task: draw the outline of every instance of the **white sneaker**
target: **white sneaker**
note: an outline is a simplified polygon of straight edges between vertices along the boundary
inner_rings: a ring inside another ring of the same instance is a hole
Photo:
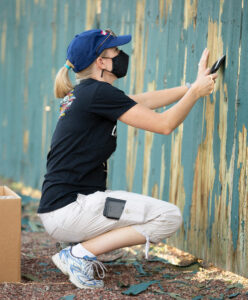
[[[79,258],[72,255],[71,250],[72,247],[67,247],[56,254],[52,256],[52,260],[54,263],[65,275],[69,275],[69,279],[73,284],[79,288],[101,288],[105,285],[102,280],[94,280],[94,272],[93,267],[96,267],[97,273],[100,278],[104,278],[105,274],[106,267],[99,261],[98,261],[96,257],[92,257],[84,256],[83,258]],[[100,267],[102,273],[101,277],[98,271],[98,267]]]

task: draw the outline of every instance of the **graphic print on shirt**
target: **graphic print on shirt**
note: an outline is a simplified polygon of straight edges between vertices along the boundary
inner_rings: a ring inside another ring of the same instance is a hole
[[[116,124],[113,128],[111,135],[115,137],[117,137],[117,128]]]
[[[64,116],[65,116],[66,111],[69,109],[74,99],[76,99],[76,98],[73,92],[74,92],[74,89],[72,90],[61,100],[60,105],[60,113],[59,118],[63,117]]]
[[[104,172],[108,173],[107,172],[107,162],[103,162]]]

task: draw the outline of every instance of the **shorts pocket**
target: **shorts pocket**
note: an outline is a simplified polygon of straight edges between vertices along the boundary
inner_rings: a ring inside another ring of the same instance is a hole
[[[122,224],[128,226],[128,225],[137,224],[142,224],[146,222],[147,220],[147,206],[145,202],[141,201],[137,201],[134,199],[128,199],[126,202],[123,212],[119,220]]]

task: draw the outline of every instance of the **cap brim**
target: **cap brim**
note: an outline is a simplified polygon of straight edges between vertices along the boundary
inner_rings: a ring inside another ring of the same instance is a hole
[[[116,38],[112,39],[107,43],[106,44],[107,47],[105,48],[109,48],[123,45],[129,43],[131,40],[131,35],[123,35],[121,36],[117,36]]]

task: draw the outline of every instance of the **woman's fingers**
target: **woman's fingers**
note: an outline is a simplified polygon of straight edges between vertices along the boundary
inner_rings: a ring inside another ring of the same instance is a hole
[[[207,68],[204,73],[204,75],[209,75],[210,71],[210,68]]]
[[[203,51],[198,65],[200,66],[201,64],[202,59],[203,60],[206,53],[207,48],[206,47]]]
[[[209,75],[210,81],[211,79],[210,86],[210,90],[211,88],[210,93],[211,94],[212,94],[214,89],[214,86],[215,82],[212,75]]]
[[[215,80],[218,76],[217,73],[214,73],[209,75],[215,84]]]
[[[212,94],[214,90],[215,80],[218,76],[217,73],[212,73],[214,74],[211,74],[207,76],[210,80],[210,85],[209,90],[210,88],[210,94]]]
[[[218,76],[217,73],[209,74],[210,72],[210,68],[207,68],[208,61],[209,55],[209,51],[206,47],[203,52],[199,63],[197,81],[202,91],[201,92],[201,96],[203,96],[208,95],[213,93],[215,84],[215,80]]]
[[[209,55],[209,51],[206,47],[203,52],[198,65],[199,69],[200,72],[200,70],[204,70],[206,69]]]
[[[213,74],[208,75],[211,76],[213,80],[217,78],[218,76],[218,74],[217,73],[213,73]]]
[[[209,54],[209,51],[206,47],[202,53],[202,55],[198,65],[198,72],[197,77],[204,76],[204,75],[208,75],[210,73],[206,73],[207,66]]]

